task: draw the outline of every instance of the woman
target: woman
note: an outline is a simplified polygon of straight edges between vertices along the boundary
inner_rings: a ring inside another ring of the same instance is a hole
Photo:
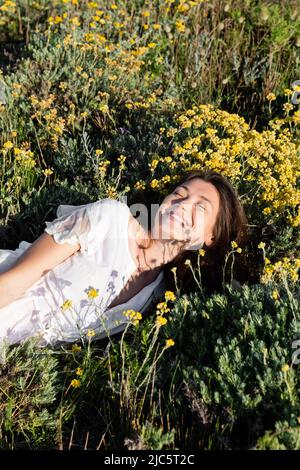
[[[162,212],[164,204],[169,205],[175,202],[182,204],[197,203],[197,194],[208,195],[207,188],[215,189],[214,194],[219,196],[219,210],[216,218],[214,212],[210,210],[208,201],[204,202],[200,199],[200,206],[203,206],[205,217],[202,226],[201,214],[194,235],[204,241],[193,249],[183,243],[177,242],[177,252],[171,261],[167,260],[163,267],[165,287],[170,290],[175,290],[177,286],[181,291],[188,293],[197,287],[191,268],[184,262],[189,259],[193,268],[198,268],[198,248],[205,247],[205,256],[200,258],[202,277],[202,285],[210,292],[219,290],[222,284],[224,263],[226,254],[231,250],[231,241],[235,241],[239,247],[245,247],[249,241],[248,221],[244,209],[241,204],[237,193],[229,181],[220,174],[210,169],[186,170],[169,189],[170,194],[161,203],[160,196],[152,190],[147,190],[142,192],[135,190],[131,193],[128,203],[133,208],[138,201],[148,208],[148,219],[144,224],[152,225],[150,207],[154,201],[158,203]],[[247,263],[242,254],[235,260],[235,268],[236,276],[245,281],[249,276]],[[186,183],[191,189],[188,195],[186,188],[177,189]],[[146,245],[150,247],[153,240],[149,236]],[[207,234],[200,233],[204,226]],[[210,228],[210,236],[207,236],[208,225]],[[201,178],[202,183],[198,183]],[[200,192],[205,187],[205,191]],[[176,283],[174,271],[176,273]]]
[[[234,239],[238,242],[244,236],[247,220],[237,195],[229,182],[219,174],[210,170],[185,172],[169,194],[163,200],[154,216],[150,212],[150,228],[146,227],[135,219],[125,203],[108,198],[81,206],[59,206],[57,213],[58,218],[51,222],[47,222],[45,232],[32,244],[22,241],[17,250],[0,250],[0,341],[15,344],[33,336],[40,338],[40,346],[76,341],[94,331],[96,339],[123,331],[129,319],[123,313],[130,309],[145,312],[168,286],[170,266],[177,266],[182,281],[187,274],[182,265],[186,255],[197,254],[199,248],[205,245],[207,249],[225,247]]]

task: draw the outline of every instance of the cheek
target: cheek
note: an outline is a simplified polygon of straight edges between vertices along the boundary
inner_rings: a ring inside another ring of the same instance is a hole
[[[194,226],[193,231],[196,237],[199,238],[204,239],[205,233],[207,227],[209,222],[209,217],[207,213],[206,215],[206,212],[199,208],[196,208],[195,212],[194,213]]]

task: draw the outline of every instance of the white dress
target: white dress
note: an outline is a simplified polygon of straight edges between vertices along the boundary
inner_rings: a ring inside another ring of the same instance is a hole
[[[101,338],[118,333],[124,329],[129,320],[122,312],[130,308],[142,313],[157,299],[165,289],[165,277],[161,270],[155,280],[144,288],[127,302],[108,309],[109,305],[122,289],[137,267],[129,251],[128,240],[128,226],[130,210],[125,203],[108,198],[80,206],[60,205],[57,210],[57,218],[51,222],[46,222],[45,231],[52,236],[57,243],[68,242],[72,244],[80,243],[80,250],[45,274],[36,282],[19,298],[8,305],[0,309],[0,348],[4,341],[9,344],[18,344],[30,336],[39,337],[38,346],[53,346],[62,342],[74,342],[87,335],[88,330],[93,330],[96,334],[93,339]],[[0,272],[5,272],[32,243],[22,241],[16,250],[0,250]],[[88,293],[98,293],[96,297],[91,297]]]

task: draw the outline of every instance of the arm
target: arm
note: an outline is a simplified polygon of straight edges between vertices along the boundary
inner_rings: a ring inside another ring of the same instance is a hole
[[[68,258],[80,249],[80,244],[71,244],[67,242],[63,243],[57,243],[52,236],[45,232],[17,259],[15,264],[6,271],[0,274],[0,308],[4,307],[24,294],[26,290],[50,270]]]

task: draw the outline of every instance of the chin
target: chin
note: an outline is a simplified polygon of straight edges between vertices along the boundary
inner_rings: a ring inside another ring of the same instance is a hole
[[[153,238],[156,238],[164,241],[177,242],[186,242],[187,240],[187,235],[186,235],[182,232],[178,232],[178,230],[174,233],[168,226],[164,227],[165,226],[161,226],[153,229],[153,233],[152,234]]]

